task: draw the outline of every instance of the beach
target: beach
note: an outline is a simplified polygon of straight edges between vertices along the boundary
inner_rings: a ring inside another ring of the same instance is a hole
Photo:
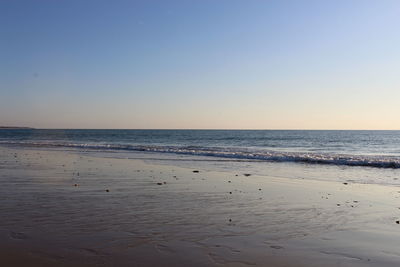
[[[286,266],[394,266],[400,262],[400,254],[396,245],[400,239],[398,221],[400,217],[400,191],[397,186],[305,179],[294,179],[235,171],[214,171],[197,165],[182,167],[170,162],[159,164],[138,159],[120,158],[78,150],[35,149],[2,147],[0,151],[1,185],[0,190],[1,206],[0,237],[1,257],[7,266]]]
[[[0,267],[252,267],[400,267],[400,76],[398,72],[400,68],[400,1],[391,0],[381,1],[234,1],[230,0],[206,1],[159,0],[149,1],[20,1],[0,1]]]

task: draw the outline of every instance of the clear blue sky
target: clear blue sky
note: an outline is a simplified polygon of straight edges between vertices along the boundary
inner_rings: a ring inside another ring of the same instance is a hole
[[[374,0],[300,1],[215,0],[179,1],[83,1],[2,0],[0,4],[0,125],[18,125],[48,128],[226,128],[277,129],[400,129],[400,1]]]

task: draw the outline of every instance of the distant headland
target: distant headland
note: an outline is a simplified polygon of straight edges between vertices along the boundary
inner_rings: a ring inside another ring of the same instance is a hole
[[[35,128],[28,127],[24,127],[10,126],[0,126],[0,129],[33,129]]]

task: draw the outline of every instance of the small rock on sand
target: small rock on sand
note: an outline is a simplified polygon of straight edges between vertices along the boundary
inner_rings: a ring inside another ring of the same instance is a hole
[[[248,173],[244,173],[246,174],[242,174],[247,177],[252,175]]]
[[[193,170],[193,173],[199,173],[199,170]]]
[[[163,183],[161,182],[157,182],[157,185],[163,185]]]

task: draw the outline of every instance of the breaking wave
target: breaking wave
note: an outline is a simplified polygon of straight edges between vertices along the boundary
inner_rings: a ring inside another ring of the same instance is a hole
[[[89,144],[58,142],[36,142],[14,141],[0,141],[0,144],[7,145],[15,145],[35,147],[65,147],[81,149],[106,150],[117,150],[143,152],[169,153],[185,155],[202,156],[236,159],[240,159],[275,162],[292,162],[314,164],[326,164],[344,166],[373,167],[378,168],[391,168],[396,169],[400,168],[400,157],[384,156],[355,155],[339,154],[318,153],[286,152],[266,150],[256,150],[240,148],[183,146],[168,146],[146,145],[112,144],[105,144],[93,143]]]

